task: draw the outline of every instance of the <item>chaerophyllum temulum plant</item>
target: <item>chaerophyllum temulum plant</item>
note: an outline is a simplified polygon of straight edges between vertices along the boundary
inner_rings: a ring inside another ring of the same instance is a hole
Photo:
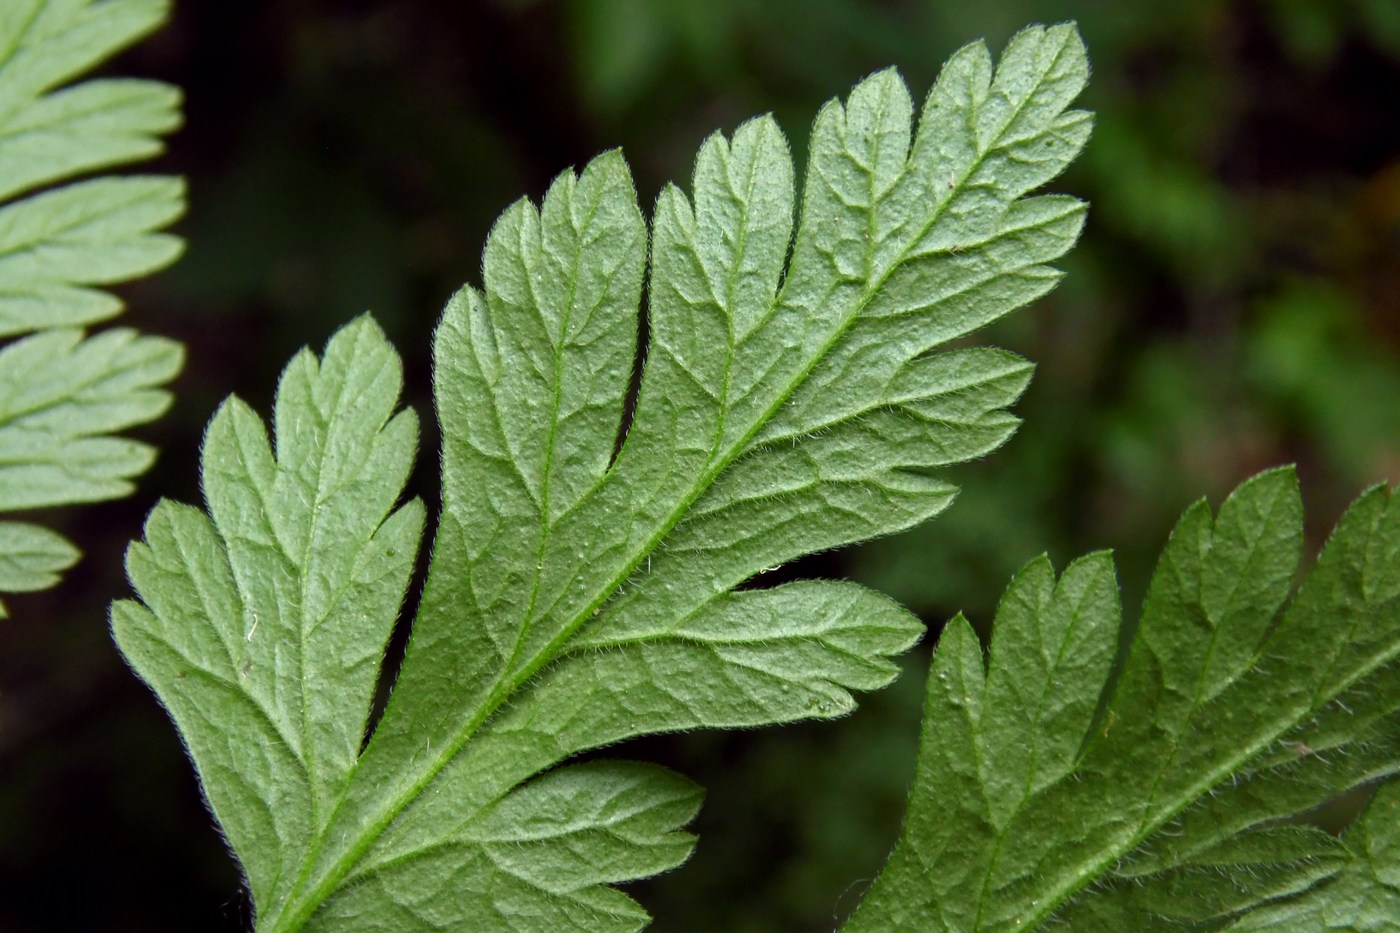
[[[153,463],[154,449],[116,433],[152,420],[169,408],[170,394],[162,388],[180,369],[184,352],[176,342],[119,327],[88,334],[87,329],[121,313],[123,302],[102,287],[141,277],[172,262],[182,250],[181,240],[161,230],[184,211],[183,181],[168,176],[84,175],[148,158],[162,151],[161,138],[179,124],[179,90],[156,81],[129,78],[105,78],[68,83],[162,24],[169,12],[169,0],[5,0],[0,5],[0,339],[7,340],[0,348],[0,513],[107,500],[130,494],[133,479]],[[80,554],[64,536],[30,520],[0,519],[0,594],[51,587]]]
[[[1048,292],[1085,218],[1081,201],[1032,193],[1059,174],[1089,138],[1090,116],[1070,107],[1089,71],[1072,25],[1020,32],[996,65],[980,43],[949,60],[915,123],[910,93],[893,70],[873,75],[817,115],[799,207],[789,147],[771,118],[759,118],[703,144],[689,190],[666,187],[647,223],[619,153],[560,176],[538,207],[521,200],[501,215],[485,246],[482,288],[466,287],[450,300],[435,336],[435,402],[442,429],[442,499],[426,583],[392,692],[367,739],[382,662],[424,531],[424,506],[402,494],[416,451],[416,415],[398,408],[400,361],[370,318],[359,319],[284,370],[270,427],[237,397],[218,409],[201,451],[205,509],[162,501],[127,558],[138,599],[113,605],[117,644],[174,717],[255,903],[257,930],[637,930],[650,918],[613,884],[671,869],[687,859],[700,790],[679,775],[649,764],[574,756],[639,734],[837,717],[896,674],[890,658],[920,638],[919,620],[877,593],[837,580],[745,588],[759,572],[799,556],[903,529],[947,508],[955,492],[938,468],[986,454],[1008,438],[1031,365],[961,338]],[[1389,784],[1340,838],[1293,819],[1331,796],[1393,774],[1400,760],[1399,513],[1382,487],[1359,498],[1295,594],[1302,512],[1293,473],[1279,469],[1246,482],[1218,511],[1192,506],[1168,543],[1132,638],[1123,635],[1112,559],[1092,554],[1058,573],[1041,559],[1015,577],[998,610],[988,651],[959,617],[940,636],[929,678],[919,761],[902,837],[845,930],[1384,929],[1400,911],[1400,812]]]

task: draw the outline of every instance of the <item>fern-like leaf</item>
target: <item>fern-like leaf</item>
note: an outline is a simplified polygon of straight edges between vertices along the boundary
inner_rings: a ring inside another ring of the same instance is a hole
[[[1292,471],[1279,469],[1248,481],[1213,515],[1203,502],[1186,511],[1161,557],[1124,665],[1101,712],[1120,637],[1118,594],[1110,558],[1101,554],[1073,563],[1058,579],[1043,558],[1020,572],[996,613],[988,663],[970,626],[959,617],[942,634],[929,679],[919,765],[902,840],[846,931],[871,931],[1096,930],[1218,929],[1391,930],[1400,904],[1400,831],[1393,787],[1382,790],[1362,820],[1341,840],[1293,819],[1338,794],[1400,770],[1400,506],[1384,487],[1367,492],[1349,509],[1297,595],[1290,598],[1302,544],[1301,501]]]
[[[0,337],[19,337],[0,351],[0,509],[29,509],[121,497],[132,491],[131,479],[149,466],[155,453],[144,444],[111,436],[116,432],[154,419],[169,406],[169,395],[159,388],[179,370],[183,352],[174,342],[121,329],[87,337],[80,329],[118,314],[121,301],[99,287],[143,276],[173,261],[181,249],[180,240],[158,231],[183,211],[183,184],[174,178],[105,176],[49,187],[84,173],[145,158],[160,152],[160,137],[179,124],[179,92],[158,82],[124,79],[68,82],[160,25],[169,13],[168,0],[9,0],[0,6]],[[32,523],[0,521],[0,593],[50,586],[79,555],[68,541]]]
[[[1017,424],[1004,410],[1026,386],[1030,365],[1003,351],[942,346],[1049,291],[1059,274],[1047,266],[1076,240],[1085,208],[1074,198],[1026,195],[1058,174],[1088,138],[1090,117],[1066,108],[1088,76],[1083,47],[1071,26],[1020,33],[995,71],[984,47],[969,46],[946,66],[913,133],[913,101],[894,72],[875,74],[817,116],[796,235],[794,174],[785,138],[767,117],[703,144],[689,195],[669,186],[658,199],[649,237],[625,162],[613,152],[554,182],[539,208],[522,200],[499,219],[484,250],[484,291],[466,287],[450,302],[435,337],[435,389],[443,436],[443,500],[429,573],[405,658],[384,715],[360,753],[380,654],[408,580],[422,514],[416,502],[394,509],[412,457],[412,416],[393,413],[399,361],[368,319],[337,334],[322,359],[300,356],[283,376],[274,417],[275,451],[261,422],[237,400],[220,409],[202,451],[207,511],[162,503],[127,563],[140,600],[114,606],[113,629],[123,652],[168,708],[185,738],[216,816],[247,875],[262,930],[637,930],[647,915],[609,884],[662,871],[685,859],[698,791],[658,767],[622,762],[565,763],[572,755],[643,733],[838,716],[896,672],[888,658],[919,637],[918,620],[877,594],[846,583],[809,580],[761,590],[735,588],[786,559],[905,528],[946,508],[956,491],[935,470],[995,449]],[[637,347],[643,278],[649,283],[648,344]],[[633,417],[626,399],[640,352],[644,363]]]

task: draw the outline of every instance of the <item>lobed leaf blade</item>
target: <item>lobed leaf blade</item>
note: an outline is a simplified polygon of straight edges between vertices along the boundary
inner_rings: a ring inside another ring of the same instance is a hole
[[[129,663],[159,696],[180,728],[209,800],[259,902],[283,894],[357,762],[384,650],[413,565],[423,521],[422,505],[415,499],[397,507],[416,447],[416,421],[410,410],[394,414],[401,383],[398,359],[373,321],[363,318],[336,334],[321,360],[304,351],[286,368],[278,392],[275,449],[260,419],[236,398],[222,406],[210,426],[201,459],[208,512],[163,501],[147,522],[145,539],[128,552],[128,573],[142,602],[122,601],[113,605],[113,635]]]
[[[1301,505],[1292,471],[1276,470],[1248,480],[1214,515],[1201,503],[1187,510],[1163,553],[1126,661],[1101,718],[1083,719],[1067,734],[1075,753],[1065,769],[1008,808],[1001,805],[1008,762],[1024,758],[1027,729],[995,728],[1026,709],[1025,697],[1052,688],[1061,700],[1073,690],[1043,671],[1011,669],[996,646],[1014,644],[1022,656],[1035,642],[999,609],[988,674],[966,623],[951,623],[938,649],[930,679],[919,767],[903,837],[879,879],[848,925],[850,930],[898,928],[962,930],[1027,928],[1047,921],[1077,928],[1164,928],[1180,923],[1218,923],[1298,897],[1324,903],[1333,878],[1351,871],[1354,849],[1320,833],[1283,822],[1364,781],[1387,777],[1400,765],[1393,739],[1400,698],[1394,666],[1400,651],[1399,511],[1383,488],[1362,495],[1344,517],[1296,597],[1289,601],[1301,540]],[[1103,592],[1088,616],[1100,637],[1116,642],[1116,594]],[[1096,696],[1109,680],[1106,667],[1078,687]],[[1037,618],[1063,613],[1062,598],[1036,603]],[[999,677],[1020,687],[996,697],[988,686]]]
[[[942,346],[1046,292],[1059,274],[1047,266],[1074,243],[1085,208],[1071,198],[1022,196],[1058,173],[1088,137],[1088,116],[1064,110],[1088,73],[1073,26],[1027,29],[995,71],[984,48],[960,53],[933,91],[916,132],[908,89],[892,70],[872,76],[818,115],[796,233],[794,172],[786,140],[768,117],[703,145],[689,194],[668,186],[654,211],[646,327],[637,320],[649,238],[624,161],[613,152],[557,179],[538,208],[520,201],[493,227],[484,255],[484,291],[464,287],[450,302],[435,337],[435,399],[443,425],[443,506],[423,597],[389,703],[361,755],[297,724],[322,719],[304,677],[323,655],[284,623],[305,602],[273,546],[280,532],[256,516],[298,513],[298,502],[268,494],[275,473],[297,469],[266,449],[251,414],[229,415],[232,451],[205,466],[210,512],[241,599],[290,635],[285,670],[262,664],[259,700],[301,766],[296,848],[280,857],[233,843],[261,861],[252,883],[260,930],[331,929],[637,929],[646,914],[607,885],[675,865],[692,843],[678,832],[699,798],[657,768],[568,762],[572,755],[645,732],[833,717],[852,708],[851,691],[880,687],[895,675],[887,657],[908,647],[922,631],[917,619],[880,597],[848,584],[813,581],[735,592],[743,582],[792,557],[899,530],[943,510],[957,491],[936,470],[992,451],[1017,425],[1006,411],[1028,384],[1030,364],[1002,351]],[[618,845],[609,788],[625,772],[641,802]],[[502,846],[501,816],[543,829],[524,862]],[[136,581],[150,609],[121,608],[127,628],[159,629],[141,612],[179,614]],[[276,422],[291,422],[316,408],[283,382]],[[328,352],[350,375],[374,369],[376,351]],[[573,818],[558,812],[559,787],[592,802]],[[525,863],[556,866],[565,891]],[[640,388],[628,420],[628,391],[640,358]],[[345,556],[329,543],[322,558],[333,567]],[[291,565],[293,580],[316,580],[315,572]]]
[[[149,446],[113,435],[158,417],[169,405],[169,395],[160,389],[182,366],[182,349],[172,342],[117,330],[86,338],[78,328],[110,318],[123,308],[120,299],[100,288],[153,272],[173,261],[183,248],[179,239],[159,231],[184,212],[184,187],[179,179],[159,177],[98,177],[33,192],[88,172],[151,157],[162,150],[161,138],[180,124],[178,90],[153,81],[102,79],[61,86],[159,26],[169,16],[169,0],[13,0],[0,7],[0,337],[19,337],[0,350],[0,508],[25,509],[116,498],[131,493],[131,479],[149,466],[155,455]],[[77,557],[70,544],[13,523],[6,527],[30,530],[5,536],[0,591],[12,592],[51,584]]]
[[[77,549],[62,536],[43,527],[24,522],[0,521],[0,592],[22,592],[45,589],[57,582],[59,574],[73,565],[79,557]],[[6,609],[0,603],[0,619],[5,617]]]
[[[0,348],[0,509],[24,509],[101,500],[127,495],[132,491],[131,478],[145,470],[154,459],[154,451],[145,444],[109,436],[113,432],[152,420],[168,409],[172,396],[161,388],[183,364],[183,349],[170,339],[138,335],[129,329],[115,329],[85,338],[79,330],[60,329],[32,335]]]
[[[766,533],[753,548],[736,548],[731,567],[686,555],[686,517],[704,514],[706,496],[724,496],[726,479],[750,498],[741,459],[783,447],[783,441],[763,446],[762,430],[799,386],[818,373],[844,337],[879,309],[881,296],[916,294],[920,279],[883,287],[902,266],[957,269],[950,302],[1008,274],[1034,269],[1043,283],[1054,276],[1039,264],[1070,247],[1082,221],[1082,205],[1057,199],[1052,210],[1021,208],[1014,199],[1049,175],[1045,164],[995,185],[986,174],[949,194],[927,125],[909,150],[911,108],[901,80],[887,71],[858,86],[846,107],[830,104],[816,122],[803,215],[785,277],[782,266],[791,193],[790,156],[770,120],[747,124],[728,145],[712,139],[697,162],[693,203],[671,188],[658,200],[649,324],[651,336],[634,417],[616,461],[541,540],[535,560],[483,573],[498,557],[481,546],[507,523],[471,518],[485,502],[453,507],[458,456],[465,465],[491,447],[476,439],[444,451],[444,515],[425,595],[393,697],[340,814],[344,844],[327,847],[287,925],[294,928],[375,845],[374,839],[417,800],[434,797],[433,784],[507,699],[552,661],[581,627],[624,618],[629,604],[650,605],[669,580],[676,614],[692,611],[758,571],[799,554],[902,528],[947,507],[953,489],[924,471],[943,461],[924,437],[909,440],[924,455],[914,469],[889,470],[883,494],[815,512],[809,507],[782,523],[760,515],[750,525]],[[1031,138],[1067,139],[1057,123],[1067,90],[1086,73],[1082,46],[1071,27],[1029,30],[1020,43],[1045,54],[1022,56],[1023,77],[1002,83],[1030,117],[1007,117],[972,144],[984,147],[960,167],[962,181],[975,176],[987,152]],[[462,396],[462,387],[489,384],[503,353],[488,280],[488,299],[466,290],[448,308],[438,336],[438,393],[447,438],[470,410],[496,411],[486,390]],[[916,360],[937,342],[966,332],[1044,290],[1037,285],[939,330],[939,300],[917,303],[906,312],[937,333],[929,338],[906,319],[898,367],[919,371],[932,394],[934,365]],[[858,176],[868,200],[848,203],[830,195],[847,159],[872,168]],[[852,282],[847,244],[863,243],[872,223],[884,238],[859,249],[881,267]],[[532,576],[528,603],[501,616],[509,574]],[[991,415],[991,441],[984,431],[953,460],[979,455],[1009,433],[1010,422]],[[988,240],[1001,247],[963,259],[948,225],[976,227],[968,246]],[[884,507],[875,519],[829,533],[817,519],[855,517],[868,507]],[[885,201],[897,188],[902,198],[896,210],[919,211],[920,223],[901,222]],[[739,296],[780,286],[780,290],[741,314]],[[610,431],[593,435],[594,465],[615,441]],[[937,232],[950,244],[941,252],[928,252],[928,237]],[[1061,90],[1032,102],[1045,76]],[[729,262],[730,277],[706,273],[707,264]],[[1064,144],[1054,156],[1061,169],[1077,148]],[[861,493],[864,477],[853,469],[845,488]],[[791,462],[774,457],[768,477]],[[497,486],[520,482],[503,470]],[[1026,210],[1038,218],[1024,235]],[[753,237],[731,235],[736,222]],[[819,458],[812,446],[794,456]],[[935,437],[943,426],[925,421]]]
[[[1304,892],[1301,896],[1254,910],[1225,928],[1232,932],[1290,929],[1319,929],[1343,931],[1381,931],[1393,926],[1395,917],[1400,914],[1400,802],[1396,799],[1400,788],[1392,782],[1381,787],[1365,811],[1344,838],[1354,858],[1333,879]]]
[[[111,295],[88,287],[122,282],[151,273],[173,262],[183,249],[180,239],[157,231],[184,213],[184,185],[180,180],[167,178],[107,177],[75,183],[0,207],[0,293],[7,307],[0,334],[8,335],[40,328],[89,324],[118,313],[121,304]]]

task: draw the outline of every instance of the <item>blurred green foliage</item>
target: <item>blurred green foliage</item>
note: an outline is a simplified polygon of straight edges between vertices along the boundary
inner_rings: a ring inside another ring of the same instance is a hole
[[[183,85],[189,122],[162,168],[190,176],[189,256],[170,273],[126,290],[135,322],[186,341],[191,357],[174,416],[143,434],[165,451],[138,499],[58,522],[92,556],[62,592],[27,597],[5,629],[0,674],[0,930],[245,929],[247,912],[173,732],[107,641],[105,602],[124,592],[119,555],[158,493],[193,501],[199,434],[218,400],[232,390],[265,407],[285,359],[362,310],[373,310],[407,359],[411,403],[428,412],[428,334],[449,292],[479,274],[479,252],[492,219],[522,192],[537,198],[555,173],[608,147],[623,147],[647,204],[667,179],[685,180],[700,140],[757,112],[774,111],[800,155],[817,106],[874,69],[894,63],[921,93],[951,50],[983,35],[995,49],[1026,22],[1078,19],[1096,68],[1084,105],[1098,112],[1095,136],[1075,169],[1055,185],[1093,202],[1088,230],[1055,294],[982,337],[1039,363],[1019,435],[987,461],[956,470],[962,500],[929,526],[851,552],[805,561],[786,575],[851,573],[909,603],[935,627],[959,608],[984,625],[1011,573],[1044,550],[1060,565],[1091,548],[1114,547],[1131,607],[1173,518],[1202,493],[1216,498],[1267,464],[1298,462],[1316,542],[1360,487],[1400,476],[1400,5],[1391,0],[1186,0],[1170,4],[1021,0],[977,4],[922,0],[481,0],[452,5],[419,0],[185,0],[172,27],[113,66]],[[811,931],[832,929],[892,844],[912,766],[923,655],[909,659],[910,675],[838,725],[650,740],[609,752],[663,760],[710,788],[694,860],[637,891],[663,931]],[[422,468],[416,490],[432,499],[433,470]],[[436,459],[429,433],[420,466]]]

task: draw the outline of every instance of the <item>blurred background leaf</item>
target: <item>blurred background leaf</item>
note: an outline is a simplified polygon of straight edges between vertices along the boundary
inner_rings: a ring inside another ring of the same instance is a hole
[[[1218,497],[1267,464],[1298,462],[1316,542],[1362,485],[1400,477],[1400,6],[1392,0],[1186,0],[1171,5],[1039,0],[970,4],[939,0],[805,0],[798,16],[787,0],[480,0],[452,5],[419,0],[245,0],[239,3],[185,1],[171,26],[110,67],[181,84],[187,95],[187,124],[159,169],[190,177],[189,254],[174,270],[122,291],[146,326],[187,342],[190,357],[173,414],[139,434],[163,453],[135,500],[44,518],[90,554],[61,591],[16,597],[16,622],[0,630],[0,930],[245,930],[248,909],[175,736],[150,695],[123,668],[106,634],[105,603],[124,592],[120,554],[158,494],[197,500],[195,462],[203,424],[229,391],[265,407],[285,359],[366,308],[374,312],[406,358],[411,403],[428,413],[428,335],[450,291],[479,274],[480,249],[493,218],[521,193],[539,198],[553,174],[606,148],[623,147],[647,205],[667,179],[687,180],[694,152],[708,132],[772,110],[801,157],[817,106],[878,67],[895,63],[920,95],[953,49],[983,35],[995,50],[1026,22],[1079,19],[1096,68],[1084,105],[1098,111],[1096,134],[1080,164],[1054,186],[1093,201],[1088,230],[1055,294],[983,337],[1038,362],[1020,434],[988,460],[956,470],[961,501],[927,527],[769,575],[851,574],[906,601],[935,627],[959,608],[984,626],[1012,572],[1044,550],[1062,567],[1074,554],[1112,546],[1133,607],[1173,518],[1198,495]],[[908,659],[910,675],[838,724],[648,740],[608,752],[662,760],[709,788],[697,854],[685,868],[637,888],[661,931],[829,931],[853,905],[893,841],[912,768],[924,652]],[[436,438],[426,433],[416,492],[433,498]]]

